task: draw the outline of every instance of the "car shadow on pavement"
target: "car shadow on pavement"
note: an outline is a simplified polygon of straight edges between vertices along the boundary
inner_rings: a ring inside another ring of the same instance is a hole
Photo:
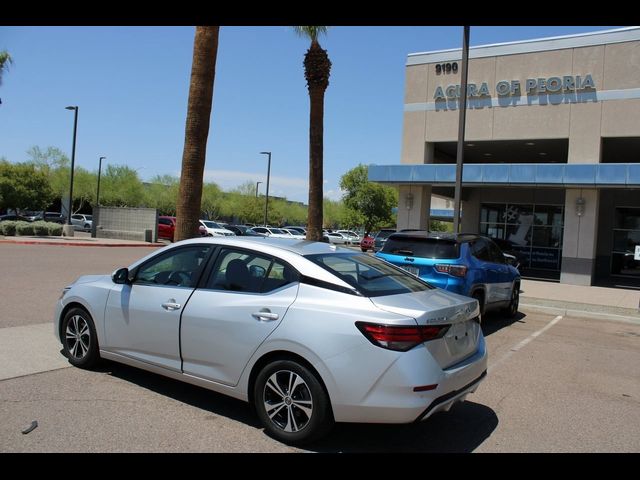
[[[325,453],[336,452],[351,453],[374,452],[471,453],[486,440],[496,428],[499,422],[495,412],[488,406],[468,401],[456,405],[448,412],[441,412],[420,423],[399,425],[367,424],[337,424],[328,436],[322,440],[313,444],[302,446],[306,450]]]
[[[102,359],[94,371],[105,373],[180,402],[184,403],[219,416],[223,416],[256,428],[261,429],[261,424],[248,403],[213,391],[130,366]]]
[[[515,323],[525,323],[526,314],[519,312],[512,318],[506,317],[498,312],[491,312],[484,315],[482,321],[482,327],[483,335],[486,337],[494,333]]]

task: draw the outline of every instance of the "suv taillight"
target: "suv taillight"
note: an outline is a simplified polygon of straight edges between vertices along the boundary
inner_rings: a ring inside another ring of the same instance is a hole
[[[377,346],[390,350],[401,351],[407,351],[416,346],[424,342],[442,337],[451,325],[408,326],[397,326],[385,325],[363,322],[356,322],[356,326],[370,342]]]
[[[463,265],[439,264],[433,265],[437,272],[444,273],[458,277],[465,277],[467,271],[467,267]]]

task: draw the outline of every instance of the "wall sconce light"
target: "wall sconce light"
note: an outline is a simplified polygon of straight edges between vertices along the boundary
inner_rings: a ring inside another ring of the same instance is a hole
[[[413,206],[413,194],[411,193],[407,193],[405,197],[405,205],[407,210],[410,210]]]
[[[580,197],[576,198],[576,205],[575,203],[576,209],[576,215],[580,217],[584,214],[586,201],[583,197]]]

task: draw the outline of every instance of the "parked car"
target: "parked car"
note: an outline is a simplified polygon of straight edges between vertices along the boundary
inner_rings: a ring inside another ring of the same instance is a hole
[[[250,226],[244,225],[227,225],[225,228],[233,232],[238,236],[265,236],[252,231]]]
[[[436,288],[405,271],[366,254],[317,242],[302,242],[292,239],[209,237],[186,240],[166,247],[108,275],[85,275],[64,289],[55,307],[54,330],[71,365],[91,369],[100,358],[121,362],[202,387],[252,403],[268,434],[285,443],[300,444],[318,439],[329,431],[334,422],[408,423],[424,420],[437,412],[445,411],[474,391],[487,374],[487,355],[484,337],[478,321],[479,307],[475,300]]]
[[[173,242],[176,224],[176,217],[170,216],[158,216],[158,239],[165,239],[169,240]]]
[[[286,228],[280,228],[280,230],[291,235],[291,236],[300,240],[304,240],[307,236],[298,231],[298,230]]]
[[[47,222],[52,222],[62,224],[66,224],[67,217],[59,212],[44,212],[44,217],[42,212],[34,217],[29,217],[34,219],[32,221],[39,221],[43,220]]]
[[[369,235],[365,236],[364,236],[360,243],[360,247],[362,251],[362,252],[366,252],[369,250],[373,250],[374,248],[374,237]]]
[[[521,277],[517,269],[508,263],[499,247],[489,238],[474,234],[452,234],[440,232],[413,231],[396,233],[388,237],[386,243],[376,256],[404,269],[435,286],[463,295],[477,299],[483,314],[486,310],[499,308],[504,309],[509,317],[514,317],[518,310]]]
[[[252,227],[252,231],[259,234],[270,237],[277,238],[291,238],[291,234],[284,232],[277,228],[273,227],[267,227],[260,226],[256,227]]]
[[[330,233],[322,234],[325,235],[329,238],[329,243],[339,245],[350,245],[351,243],[349,239],[345,235],[335,232]]]
[[[199,220],[200,224],[205,230],[205,235],[212,236],[233,236],[236,234],[232,231],[222,227],[221,225],[216,222],[211,221],[207,220]]]
[[[75,230],[91,231],[92,227],[92,215],[78,214],[73,214],[71,217],[71,223],[74,227],[74,231]]]
[[[355,245],[360,243],[360,236],[355,232],[347,230],[339,230],[335,233],[339,233],[345,236],[346,236],[350,243]]]
[[[374,236],[374,244],[373,251],[376,252],[380,250],[384,245],[387,239],[391,234],[396,233],[396,229],[382,229]]]

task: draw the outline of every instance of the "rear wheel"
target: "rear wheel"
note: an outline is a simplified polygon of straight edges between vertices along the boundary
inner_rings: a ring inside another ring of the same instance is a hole
[[[292,360],[279,360],[269,364],[259,373],[254,386],[254,404],[257,414],[269,434],[278,440],[290,444],[304,444],[318,439],[330,431],[334,421],[330,406],[329,399],[316,375],[304,366]]]
[[[511,298],[509,306],[504,310],[508,318],[512,318],[515,317],[518,311],[519,303],[519,295],[520,285],[515,283],[512,289]]]

